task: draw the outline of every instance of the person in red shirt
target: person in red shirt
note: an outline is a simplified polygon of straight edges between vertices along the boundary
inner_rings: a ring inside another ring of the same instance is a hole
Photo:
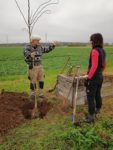
[[[101,91],[103,80],[103,72],[106,67],[106,54],[104,49],[103,48],[103,37],[100,33],[96,33],[96,34],[91,35],[90,39],[92,47],[92,49],[90,55],[89,62],[88,71],[87,75],[84,76],[86,79],[85,83],[87,96],[88,104],[88,115],[86,117],[86,122],[90,123],[95,121],[95,115],[100,112],[100,110],[102,106],[102,102]]]

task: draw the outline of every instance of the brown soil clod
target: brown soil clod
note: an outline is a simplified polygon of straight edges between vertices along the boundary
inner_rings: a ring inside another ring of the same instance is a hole
[[[51,103],[46,101],[47,100],[43,100],[42,102],[38,104],[39,114],[39,118],[43,119],[46,115],[48,111],[52,108],[52,104]]]
[[[34,103],[32,102],[27,101],[29,102],[27,103],[25,103],[22,108],[22,112],[23,116],[27,119],[31,119],[32,117],[32,112],[34,107]]]

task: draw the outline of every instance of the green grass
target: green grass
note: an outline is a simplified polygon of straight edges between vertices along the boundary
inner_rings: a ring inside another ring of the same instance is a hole
[[[91,125],[83,124],[82,127],[78,127],[74,128],[72,124],[71,118],[71,114],[63,116],[54,112],[49,114],[46,119],[40,121],[36,120],[30,121],[11,131],[5,136],[4,143],[0,145],[0,150],[113,150],[113,130],[112,128],[113,124],[113,120],[109,118],[105,118],[101,119],[94,124]],[[16,91],[20,92],[25,91],[29,92],[29,82],[27,78],[27,68],[23,56],[23,51],[22,47],[1,47],[0,50],[0,90],[4,89],[8,91]],[[53,52],[43,55],[43,62],[45,70],[45,90],[52,86],[55,82],[57,74],[59,73],[65,62],[69,55],[71,58],[71,62],[73,65],[77,64],[81,64],[81,70],[87,71],[88,59],[90,51],[90,48],[84,47],[58,47]],[[106,47],[107,57],[107,67],[106,72],[112,72],[113,66],[113,60],[112,62],[113,56],[112,47]],[[104,137],[102,136],[104,133]]]
[[[112,127],[113,123],[113,120],[108,119],[104,120],[102,120],[94,125],[82,124],[82,128],[73,126],[71,120],[69,116],[64,117],[64,116],[52,114],[50,119],[52,120],[50,121],[46,120],[46,119],[38,121],[36,120],[31,122],[27,124],[24,124],[11,132],[6,136],[5,141],[1,146],[0,144],[0,150],[112,150],[113,148],[113,131]],[[104,132],[104,137],[103,135]]]
[[[27,79],[27,66],[25,62],[24,61],[23,52],[23,48],[21,47],[1,47],[0,50],[0,89],[4,89],[3,88],[9,91],[27,91],[29,90],[28,83],[29,85],[29,81]],[[54,86],[53,85],[56,79],[57,74],[59,73],[68,57],[70,56],[71,58],[71,64],[76,65],[76,64],[80,64],[81,66],[81,70],[84,70],[86,73],[88,63],[88,59],[90,52],[90,48],[86,47],[57,47],[53,52],[46,54],[43,55],[43,63],[45,71],[45,86],[46,90],[48,87]],[[111,72],[113,67],[113,63],[112,58],[113,56],[112,47],[106,47],[107,59],[107,72]]]

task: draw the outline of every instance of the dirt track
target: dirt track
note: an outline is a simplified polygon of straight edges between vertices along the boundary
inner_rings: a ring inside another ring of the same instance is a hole
[[[29,96],[25,93],[16,93],[8,92],[4,92],[0,94],[0,136],[4,135],[7,132],[11,129],[12,129],[23,123],[28,119],[29,119],[29,111],[34,107],[34,103],[30,103],[28,97]],[[51,104],[46,101],[45,101],[38,103],[39,114],[40,118],[43,118],[47,113],[50,109],[51,108]]]

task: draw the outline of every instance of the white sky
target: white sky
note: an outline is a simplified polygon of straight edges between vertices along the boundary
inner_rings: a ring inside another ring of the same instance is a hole
[[[45,42],[45,34],[49,35],[48,36],[48,41],[62,41],[83,42],[88,42],[90,34],[97,32],[99,32],[103,34],[106,43],[107,42],[113,42],[113,0],[60,0],[60,4],[49,7],[52,11],[52,15],[44,15],[35,26],[35,29],[33,34],[41,36],[43,42],[44,40]],[[7,37],[9,42],[26,42],[28,37],[27,33],[28,32],[23,29],[27,27],[26,26],[18,10],[14,1],[15,0],[0,0],[0,43],[5,42],[7,41]],[[47,1],[45,0],[31,0],[32,10],[33,11],[43,2]],[[24,12],[27,12],[27,0],[18,0],[18,1]]]

